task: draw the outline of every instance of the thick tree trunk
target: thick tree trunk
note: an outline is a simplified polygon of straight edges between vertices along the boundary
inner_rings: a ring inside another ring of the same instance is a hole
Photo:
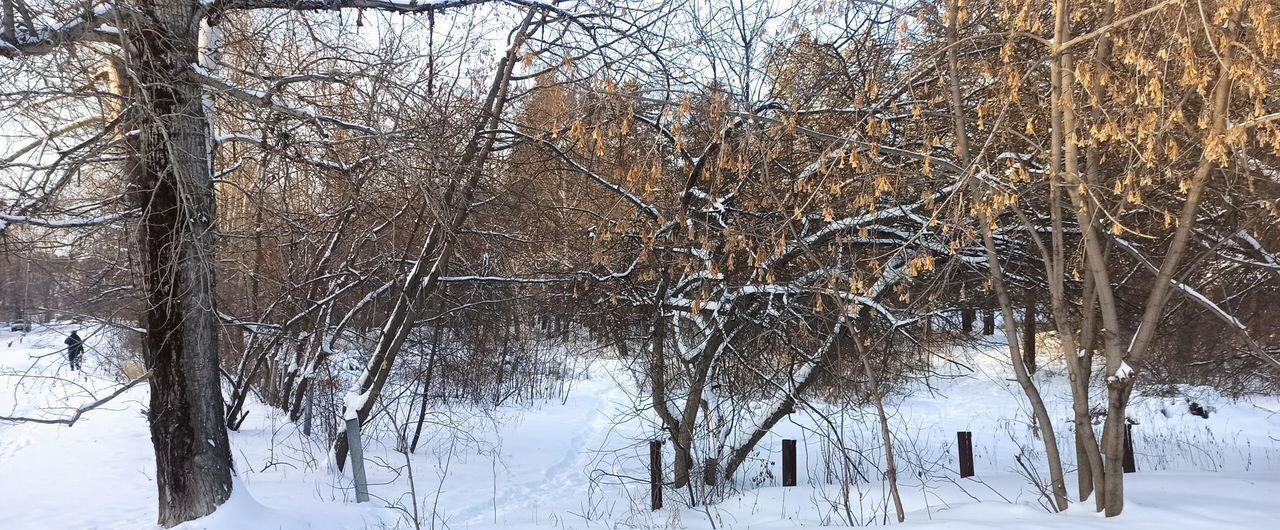
[[[1132,388],[1170,296],[1171,281],[1177,273],[1199,213],[1199,201],[1212,171],[1218,167],[1218,161],[1204,155],[1187,183],[1186,195],[1171,242],[1152,284],[1138,325],[1127,346],[1120,335],[1121,323],[1117,301],[1112,289],[1103,236],[1094,223],[1094,207],[1088,198],[1078,189],[1091,183],[1083,180],[1077,168],[1076,142],[1066,141],[1064,145],[1065,188],[1075,208],[1085,248],[1085,262],[1090,274],[1095,276],[1108,379],[1108,415],[1103,433],[1105,512],[1108,517],[1118,516],[1124,507],[1122,458],[1125,414]],[[1238,10],[1224,27],[1225,31],[1217,78],[1208,99],[1211,105],[1207,113],[1208,135],[1227,143],[1228,115],[1232,83],[1231,73],[1235,48],[1232,44],[1241,30]],[[1070,89],[1074,84],[1071,53],[1063,53],[1052,63],[1055,95],[1070,96]],[[1063,42],[1069,23],[1067,0],[1055,0],[1055,42]],[[1055,124],[1069,135],[1075,132],[1073,98],[1054,96],[1053,101],[1062,100],[1061,125]]]
[[[1076,342],[1074,332],[1071,328],[1060,275],[1057,275],[1057,284],[1051,284],[1052,308],[1070,377],[1077,458],[1078,496],[1081,502],[1093,495],[1097,511],[1102,511],[1105,505],[1106,489],[1104,481],[1104,464],[1096,433],[1093,427],[1089,401],[1090,377],[1092,369],[1092,354],[1087,352],[1092,349],[1095,335],[1095,301],[1092,275],[1086,275],[1083,299],[1085,305],[1081,313],[1080,342]],[[1064,268],[1061,261],[1055,261],[1052,270],[1060,270]],[[1061,246],[1060,236],[1055,236],[1055,246]],[[1056,252],[1054,259],[1059,260]]]
[[[1104,463],[1101,449],[1091,422],[1089,399],[1089,379],[1091,372],[1091,356],[1080,352],[1093,349],[1095,309],[1107,313],[1110,301],[1110,280],[1105,270],[1086,269],[1086,289],[1081,301],[1083,305],[1080,343],[1076,344],[1068,313],[1064,285],[1067,260],[1063,235],[1062,190],[1066,190],[1077,209],[1077,219],[1087,242],[1094,234],[1093,218],[1088,215],[1080,215],[1080,203],[1074,201],[1073,186],[1078,184],[1078,146],[1069,139],[1075,135],[1072,60],[1070,54],[1055,55],[1050,62],[1051,91],[1050,104],[1051,127],[1050,164],[1050,216],[1054,227],[1052,259],[1047,259],[1054,317],[1070,371],[1078,464],[1078,487],[1081,500],[1092,494],[1099,512],[1103,509],[1110,494],[1103,477]],[[1069,36],[1068,0],[1054,0],[1054,47],[1061,45]],[[1103,36],[1099,41],[1097,59],[1101,65],[1110,54],[1107,36]],[[1093,164],[1091,172],[1096,174],[1098,159],[1096,148],[1090,147],[1086,155],[1086,165]],[[1115,329],[1119,324],[1109,319],[1110,324],[1103,328]],[[1110,332],[1106,338],[1114,344],[1114,332]],[[1108,7],[1107,18],[1114,13]]]
[[[690,477],[693,466],[693,447],[694,423],[682,423],[673,441],[673,448],[675,452],[673,472],[673,486],[677,489],[684,487],[690,483]]]
[[[681,440],[683,431],[680,422],[672,413],[668,406],[666,371],[666,338],[667,316],[663,308],[663,304],[667,296],[667,278],[666,271],[662,269],[655,299],[654,317],[649,340],[650,357],[649,376],[651,387],[652,407],[673,440],[676,461],[674,473],[677,487],[688,481],[688,459],[691,455],[686,451],[682,452]]]
[[[131,199],[142,211],[138,229],[139,264],[146,305],[142,318],[147,330],[144,342],[144,361],[151,372],[148,416],[157,465],[156,480],[159,497],[159,524],[168,527],[210,514],[231,495],[232,465],[219,378],[218,321],[215,310],[214,239],[215,203],[211,176],[209,122],[203,107],[201,88],[178,74],[197,61],[197,3],[161,0],[139,7],[144,11],[125,32],[125,58],[114,65],[120,90],[129,106],[122,130],[139,132],[124,138],[129,151],[126,170],[131,182]]]
[[[689,386],[684,395],[684,403],[674,431],[673,442],[675,453],[673,486],[678,489],[690,484],[690,479],[694,462],[694,449],[693,444],[698,414],[703,402],[704,392],[710,382],[711,369],[726,343],[730,342],[742,322],[731,313],[723,324],[708,330],[711,336],[702,347],[694,361],[690,374]]]
[[[1107,415],[1104,425],[1102,447],[1105,462],[1104,467],[1104,486],[1107,494],[1104,502],[1106,515],[1110,517],[1118,515],[1124,510],[1124,475],[1123,466],[1126,411],[1133,385],[1133,378],[1113,381],[1108,384],[1108,402]]]

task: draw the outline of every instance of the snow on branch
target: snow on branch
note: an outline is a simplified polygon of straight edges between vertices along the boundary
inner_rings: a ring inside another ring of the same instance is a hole
[[[444,283],[504,283],[527,284],[538,284],[565,283],[574,281],[574,278],[562,277],[564,278],[530,278],[510,277],[488,276],[454,276],[452,277],[441,277],[437,280]]]
[[[1266,115],[1260,116],[1247,120],[1236,123],[1231,125],[1231,128],[1252,128],[1267,124],[1276,121],[1280,121],[1280,111]]]
[[[1239,230],[1234,236],[1246,243],[1266,261],[1266,265],[1271,268],[1280,269],[1280,258],[1277,258],[1276,254],[1267,251],[1259,241],[1253,237],[1245,230]]]
[[[516,131],[510,131],[515,135],[540,143],[549,149],[561,159],[579,172],[587,176],[602,186],[621,196],[651,218],[656,220],[662,218],[661,214],[657,208],[647,203],[621,186],[614,183],[578,163],[553,143],[543,138],[538,138]]]
[[[1194,288],[1184,283],[1171,279],[1170,284],[1193,301],[1204,307],[1224,321],[1240,331],[1247,333],[1248,329],[1245,324]],[[1150,271],[1157,272],[1157,268],[1128,241],[1121,238],[1113,238],[1118,245],[1137,259]]]
[[[1119,367],[1114,374],[1107,377],[1107,382],[1122,382],[1126,381],[1133,376],[1134,370],[1126,362],[1122,360]]]
[[[385,283],[369,292],[351,308],[347,312],[339,321],[333,333],[329,335],[322,343],[322,348],[325,353],[332,353],[337,340],[341,337],[343,331],[361,310],[369,306],[379,297],[391,291],[393,287],[401,281],[399,277],[393,280]]]
[[[1170,283],[1176,288],[1187,296],[1216,314],[1221,319],[1242,331],[1247,331],[1245,324],[1235,317],[1221,308],[1220,306],[1195,289],[1186,284],[1171,279]]]
[[[50,228],[78,228],[96,226],[108,224],[124,219],[135,217],[139,214],[139,210],[128,210],[128,211],[89,218],[51,219],[45,219],[22,215],[0,214],[0,231],[5,230],[9,225],[20,224]]]
[[[562,15],[573,16],[572,14],[559,7],[552,1],[526,0],[213,0],[209,3],[211,10],[283,9],[297,11],[323,11],[343,9],[369,9],[406,14],[431,12],[487,4],[503,3],[530,8],[541,9]]]
[[[385,156],[386,151],[380,151],[375,155],[369,155],[349,164],[322,158],[304,156],[285,150],[273,149],[272,151],[276,154],[292,161],[313,166],[317,168],[347,173],[352,172],[373,161],[380,156]],[[273,146],[259,138],[244,134],[229,134],[216,137],[215,141],[217,145],[221,145],[233,143],[246,143],[258,146],[263,149],[272,149]],[[220,175],[230,174],[229,170],[223,170]]]
[[[15,162],[24,155],[36,149],[45,145],[53,139],[63,135],[91,125],[101,124],[106,120],[100,115],[94,115],[78,119],[50,131],[43,137],[32,140],[25,144],[20,146],[15,150],[0,160],[0,163],[7,164],[11,164]],[[0,46],[5,45],[0,40]]]
[[[835,348],[841,328],[845,326],[847,319],[842,313],[837,319],[831,333],[828,334],[822,345],[813,356],[806,358],[803,365],[796,369],[785,385],[775,381],[748,364],[748,368],[774,387],[768,406],[757,408],[751,420],[746,424],[748,428],[739,430],[735,440],[728,446],[735,449],[746,447],[766,434],[778,420],[784,414],[796,403],[801,401],[801,389],[809,386],[815,375],[820,375],[825,369],[824,365],[831,351]]]
[[[928,220],[913,212],[926,207],[926,201],[922,200],[917,202],[898,206],[878,209],[872,212],[834,220],[798,241],[789,245],[783,251],[766,262],[766,269],[778,263],[787,261],[804,251],[811,249],[841,234],[856,232],[864,228],[870,228],[880,223],[899,218],[907,218],[918,222],[923,225],[928,225]],[[930,200],[937,201],[955,191],[960,184],[951,184],[932,194]],[[936,251],[948,249],[932,248]]]
[[[702,310],[716,312],[726,310],[739,300],[753,295],[776,296],[789,296],[816,295],[829,296],[850,303],[867,307],[883,317],[890,325],[896,328],[914,322],[915,319],[899,319],[892,309],[877,300],[875,296],[869,296],[854,294],[840,290],[822,287],[791,284],[750,284],[731,290],[715,300],[703,302],[698,305]],[[895,267],[889,269],[877,284],[872,287],[873,293],[880,293],[907,276],[902,268]],[[693,308],[695,305],[693,300],[679,295],[668,297],[664,305],[679,309]]]
[[[322,114],[309,105],[280,101],[278,97],[268,92],[242,87],[226,79],[214,75],[199,65],[193,63],[188,72],[196,81],[223,94],[248,103],[255,104],[315,125],[325,137],[324,124],[328,124],[339,128],[357,131],[372,136],[378,136],[382,134],[379,130],[363,125],[348,122]]]
[[[1231,325],[1238,337],[1246,343],[1254,356],[1276,368],[1280,369],[1280,360],[1265,349],[1251,336],[1248,329],[1244,323],[1226,311],[1220,306],[1195,289],[1183,283],[1170,279],[1170,283],[1176,290],[1207,309],[1221,320]],[[1144,267],[1153,272],[1157,272],[1157,268],[1128,241],[1121,238],[1114,238],[1117,244],[1136,258]],[[1237,237],[1249,237],[1247,232],[1242,231],[1236,234]]]
[[[16,27],[11,41],[0,35],[0,57],[15,58],[25,55],[38,55],[48,53],[60,46],[68,43],[93,41],[104,42],[115,42],[116,32],[102,27],[126,14],[125,10],[116,8],[113,3],[102,3],[87,6],[84,12],[72,19],[36,28]]]

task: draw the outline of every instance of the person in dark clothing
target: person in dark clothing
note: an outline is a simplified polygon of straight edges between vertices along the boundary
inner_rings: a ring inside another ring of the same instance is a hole
[[[83,341],[78,335],[76,331],[73,331],[64,342],[67,346],[67,352],[70,366],[72,370],[80,370],[81,364],[81,358],[83,354]]]

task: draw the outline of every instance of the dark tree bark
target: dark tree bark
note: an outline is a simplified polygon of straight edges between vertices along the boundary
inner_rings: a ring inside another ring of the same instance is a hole
[[[1024,325],[1022,338],[1023,340],[1023,349],[1024,363],[1029,373],[1034,374],[1037,368],[1036,361],[1036,335],[1037,313],[1036,302],[1032,291],[1028,290],[1026,297],[1026,303],[1024,311]]]
[[[209,156],[210,146],[209,122],[203,108],[201,87],[178,74],[197,61],[198,3],[159,0],[137,6],[142,11],[124,31],[126,58],[115,63],[118,85],[128,106],[122,131],[139,131],[123,138],[129,150],[126,172],[131,181],[130,199],[142,211],[138,229],[139,266],[146,304],[142,318],[147,330],[144,342],[144,360],[151,373],[148,417],[156,457],[159,504],[158,524],[168,527],[210,514],[231,495],[232,465],[219,378],[218,327],[214,296],[214,235],[215,205]]]

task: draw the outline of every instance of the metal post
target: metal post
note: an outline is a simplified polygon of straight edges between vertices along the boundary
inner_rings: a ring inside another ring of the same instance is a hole
[[[346,421],[346,431],[348,439],[352,470],[355,486],[357,503],[369,502],[368,485],[364,465],[363,452],[360,440],[360,422],[358,418],[351,418]]]
[[[26,268],[23,303],[23,317],[26,321],[28,329],[25,331],[29,332],[32,322],[32,317],[28,314],[30,305],[30,279],[31,267],[30,258],[28,257]]]
[[[1132,473],[1136,472],[1136,464],[1133,446],[1132,431],[1132,424],[1126,423],[1125,426],[1124,440],[1123,469],[1123,473]]]
[[[308,383],[307,387],[303,421],[303,435],[310,437],[311,435],[313,416],[313,404],[314,398],[313,385]]]
[[[795,487],[797,482],[796,457],[796,440],[792,439],[784,439],[782,442],[782,455],[783,463],[782,474],[784,487]]]
[[[971,432],[962,431],[957,433],[960,469],[960,477],[964,478],[975,476]]]
[[[662,496],[662,462],[661,460],[662,442],[657,440],[650,441],[650,473],[651,495],[651,509],[655,511],[661,509],[663,505]]]

